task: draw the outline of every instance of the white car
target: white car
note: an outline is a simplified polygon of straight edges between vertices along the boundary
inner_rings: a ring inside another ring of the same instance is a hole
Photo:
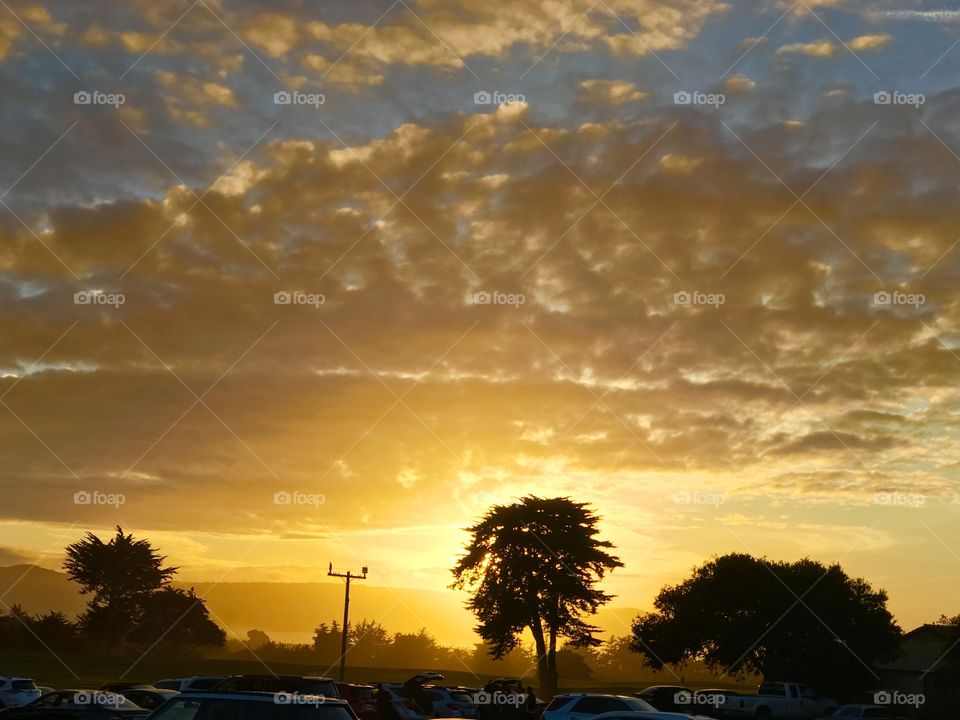
[[[594,720],[699,720],[712,720],[710,717],[698,715],[691,715],[683,713],[654,711],[650,712],[646,711],[638,711],[634,712],[618,712],[604,713],[595,717]]]
[[[9,708],[18,707],[29,703],[40,697],[41,693],[33,679],[20,677],[6,676],[0,676],[0,708]]]
[[[586,720],[599,717],[609,720],[679,720],[693,717],[679,713],[660,712],[648,703],[636,697],[602,694],[580,693],[556,695],[543,712],[542,720]]]

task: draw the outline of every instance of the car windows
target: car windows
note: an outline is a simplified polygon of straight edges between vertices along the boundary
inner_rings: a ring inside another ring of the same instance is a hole
[[[602,713],[607,711],[606,698],[598,697],[584,697],[577,702],[571,710],[571,712],[594,715]]]
[[[190,690],[204,690],[211,689],[220,682],[223,678],[200,678],[190,682],[188,686]]]
[[[554,711],[558,709],[567,703],[571,699],[568,697],[558,696],[553,698],[544,711]]]
[[[34,703],[34,707],[43,707],[45,708],[58,706],[62,701],[64,693],[50,693],[42,697]]]
[[[308,680],[302,683],[302,692],[306,694],[317,694],[329,697],[338,697],[339,695],[335,683],[331,680]]]
[[[786,690],[783,684],[779,683],[763,683],[759,686],[758,693],[760,695],[775,696],[786,697]]]
[[[36,690],[37,686],[33,680],[16,680],[12,682],[12,690],[15,691]]]

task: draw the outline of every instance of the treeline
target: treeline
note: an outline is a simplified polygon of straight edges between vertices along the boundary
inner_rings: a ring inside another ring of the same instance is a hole
[[[520,644],[501,659],[494,659],[489,644],[477,643],[472,647],[444,646],[424,628],[415,633],[390,632],[378,622],[364,619],[351,624],[348,635],[347,663],[353,667],[407,668],[412,670],[435,669],[467,671],[481,675],[515,677],[536,675],[536,655],[532,644]],[[616,682],[635,682],[640,679],[668,682],[679,680],[670,670],[656,670],[648,664],[644,657],[631,650],[631,637],[614,636],[596,647],[585,648],[561,647],[557,652],[557,663],[565,678],[572,680],[595,680]],[[283,643],[272,640],[263,630],[249,630],[246,640],[231,639],[213,655],[227,659],[258,659],[268,662],[303,663],[333,668],[339,662],[343,630],[336,620],[316,627],[311,643]],[[684,667],[679,676],[684,683],[716,679],[716,674],[692,661]]]

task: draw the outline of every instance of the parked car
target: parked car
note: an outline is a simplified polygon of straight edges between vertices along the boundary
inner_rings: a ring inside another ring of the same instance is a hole
[[[194,676],[185,678],[171,678],[159,680],[153,683],[153,688],[173,690],[180,692],[191,692],[212,689],[226,678],[222,676]]]
[[[289,693],[304,695],[319,695],[331,698],[340,698],[336,683],[331,678],[315,676],[283,675],[259,675],[249,674],[232,676],[221,680],[212,689],[219,692],[245,691],[250,692]]]
[[[0,708],[13,708],[31,703],[41,696],[40,692],[33,679],[13,676],[0,676]]]
[[[665,685],[657,685],[648,687],[641,691],[633,694],[634,696],[646,702],[659,711],[676,712],[686,712],[690,710],[689,702],[685,705],[677,701],[691,695],[693,691],[683,686]]]
[[[602,694],[580,693],[567,693],[554,696],[543,712],[542,720],[586,720],[602,714],[616,713],[620,715],[632,712],[651,712],[656,713],[657,709],[644,700],[636,697]]]
[[[401,684],[380,683],[376,685],[377,693],[378,716],[382,718],[387,716],[387,712],[400,720],[425,720],[429,716],[418,703],[412,695],[407,695]],[[385,710],[384,707],[389,707],[389,711]]]
[[[51,692],[53,692],[56,690],[52,687],[46,686],[38,686],[38,690],[40,691],[41,696]]]
[[[147,710],[154,710],[168,700],[178,695],[178,691],[162,689],[146,686],[141,686],[132,688],[122,691],[122,695],[135,704]]]
[[[473,719],[478,718],[478,707],[472,694],[463,688],[451,688],[429,685],[425,685],[419,690],[425,701],[432,702],[432,716],[436,718],[468,718]]]
[[[847,720],[906,720],[906,716],[896,712],[893,708],[874,705],[860,704],[850,704],[840,706],[836,711],[827,716],[822,716],[821,720],[836,720],[840,719]]]
[[[150,712],[136,705],[121,695],[97,690],[62,690],[49,693],[26,705],[0,711],[1,720],[143,720]]]
[[[761,683],[756,696],[742,695],[729,698],[724,707],[723,716],[729,718],[755,718],[759,720],[779,720],[788,718],[792,720],[813,720],[825,715],[831,715],[839,704],[832,699],[823,697],[810,687],[801,683],[775,681]]]
[[[379,716],[376,703],[376,688],[372,685],[344,683],[337,683],[336,685],[339,696],[347,702],[358,716],[363,720],[378,720]]]
[[[279,696],[271,693],[202,691],[179,695],[151,714],[151,720],[193,720],[197,718],[208,720],[357,720],[357,716],[345,700],[315,695]]]
[[[710,718],[699,715],[691,715],[683,713],[679,713],[659,711],[639,711],[603,713],[599,715],[595,716],[594,720],[711,720]]]

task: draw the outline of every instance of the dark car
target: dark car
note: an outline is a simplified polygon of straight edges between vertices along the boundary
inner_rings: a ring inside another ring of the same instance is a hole
[[[633,695],[648,703],[659,711],[664,712],[691,712],[691,704],[683,701],[692,695],[693,691],[686,687],[667,685],[658,685],[648,687]]]
[[[356,715],[345,700],[315,695],[293,695],[282,693],[278,695],[267,693],[206,691],[179,695],[151,714],[151,720],[358,720]]]
[[[95,690],[63,690],[49,693],[26,705],[0,712],[0,717],[4,720],[140,720],[149,714],[147,710],[140,707],[120,694]]]
[[[139,686],[122,691],[122,695],[135,704],[147,710],[154,710],[168,700],[180,694],[175,691],[155,688],[146,686]]]
[[[216,692],[233,692],[237,691],[279,693],[292,693],[304,695],[320,695],[331,698],[339,698],[336,683],[329,678],[316,676],[274,675],[251,675],[232,676],[220,681],[212,690]]]
[[[342,683],[337,683],[336,686],[340,697],[347,701],[356,714],[363,720],[377,720],[378,716],[376,698],[376,689],[373,685]]]

